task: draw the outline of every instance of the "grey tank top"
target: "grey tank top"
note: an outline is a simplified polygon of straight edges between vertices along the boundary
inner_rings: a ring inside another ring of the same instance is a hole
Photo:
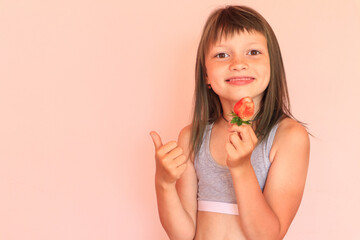
[[[210,137],[212,129],[214,123],[207,125],[204,134],[202,144],[199,151],[194,160],[194,165],[198,181],[198,186],[197,201],[210,201],[230,203],[236,204],[236,197],[231,174],[227,166],[219,165],[213,158],[209,149]],[[278,125],[277,123],[270,132],[267,139],[266,139],[256,146],[251,156],[251,163],[254,169],[257,179],[262,191],[263,191],[268,172],[271,164],[269,158],[269,154]]]

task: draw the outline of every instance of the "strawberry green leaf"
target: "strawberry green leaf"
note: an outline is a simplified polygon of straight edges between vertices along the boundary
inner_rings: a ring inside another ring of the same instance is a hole
[[[250,120],[244,121],[238,116],[233,112],[231,114],[233,118],[232,119],[230,123],[234,124],[234,123],[238,125],[239,126],[243,124],[248,124],[248,125],[252,124],[250,122]]]
[[[250,120],[246,121],[244,121],[242,122],[249,125],[252,124],[248,121]]]

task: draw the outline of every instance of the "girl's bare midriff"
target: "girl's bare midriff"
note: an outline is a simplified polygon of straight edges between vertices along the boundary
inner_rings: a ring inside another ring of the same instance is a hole
[[[240,217],[236,215],[232,215],[219,213],[208,212],[202,211],[197,211],[197,223],[196,234],[194,240],[244,240],[246,239],[243,234],[240,226],[238,217]]]

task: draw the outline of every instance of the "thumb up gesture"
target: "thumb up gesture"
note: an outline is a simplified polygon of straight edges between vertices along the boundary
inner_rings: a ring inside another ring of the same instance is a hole
[[[155,149],[156,171],[155,178],[157,183],[164,185],[175,185],[176,182],[181,176],[184,172],[186,168],[187,157],[183,153],[183,148],[179,147],[176,141],[171,141],[163,145],[161,138],[156,131],[151,131],[150,135],[153,141]]]

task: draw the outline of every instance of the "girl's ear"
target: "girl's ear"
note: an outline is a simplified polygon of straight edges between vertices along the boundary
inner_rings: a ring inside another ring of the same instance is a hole
[[[208,77],[206,73],[205,76],[206,83],[209,89],[211,89],[211,84],[209,84]]]

